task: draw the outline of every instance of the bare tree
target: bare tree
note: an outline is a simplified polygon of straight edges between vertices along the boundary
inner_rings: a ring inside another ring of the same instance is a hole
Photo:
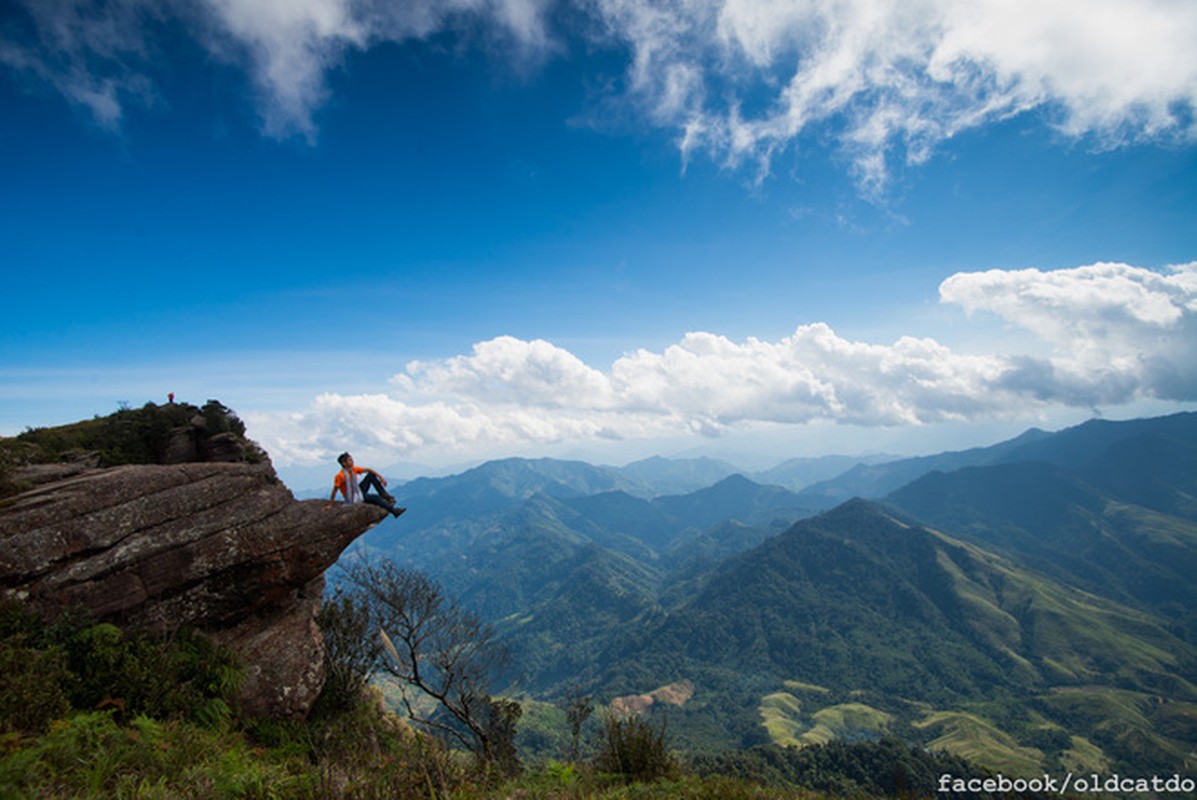
[[[510,769],[514,762],[514,719],[518,717],[518,704],[494,699],[489,692],[490,681],[505,669],[509,654],[496,640],[492,629],[473,614],[465,610],[435,582],[418,570],[400,567],[390,561],[363,559],[351,562],[345,571],[345,582],[369,610],[387,655],[381,661],[382,668],[398,680],[402,701],[410,718],[428,729],[438,731],[461,744],[486,763]]]
[[[581,736],[582,728],[593,712],[595,707],[593,700],[589,695],[584,694],[579,686],[575,685],[567,689],[563,698],[563,703],[570,731],[570,740],[569,761],[575,764],[580,761],[581,753]]]

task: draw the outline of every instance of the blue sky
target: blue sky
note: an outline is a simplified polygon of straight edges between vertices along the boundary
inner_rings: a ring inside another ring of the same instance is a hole
[[[282,469],[321,464],[345,448],[378,463],[462,464],[499,455],[568,455],[617,462],[654,453],[706,452],[766,460],[835,451],[924,450],[979,444],[1026,428],[1197,407],[1197,11],[1188,3],[941,3],[606,0],[463,0],[390,4],[344,0],[179,2],[27,1],[0,10],[0,251],[6,265],[0,364],[0,435],[152,401],[218,398],[239,412]]]

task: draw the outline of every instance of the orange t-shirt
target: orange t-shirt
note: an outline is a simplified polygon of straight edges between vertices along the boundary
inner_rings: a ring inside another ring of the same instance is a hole
[[[334,491],[339,490],[348,501],[345,470],[343,469],[336,474],[334,481]],[[359,475],[367,471],[366,468],[355,466],[353,468],[355,474]]]

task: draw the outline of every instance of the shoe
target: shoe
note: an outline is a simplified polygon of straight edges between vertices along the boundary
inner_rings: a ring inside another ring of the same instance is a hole
[[[392,513],[394,517],[398,517],[403,514],[406,510],[406,508],[401,507],[397,507],[392,509]]]

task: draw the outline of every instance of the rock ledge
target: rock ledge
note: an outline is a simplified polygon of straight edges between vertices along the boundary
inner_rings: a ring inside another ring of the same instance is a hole
[[[314,621],[324,583],[323,574],[354,539],[383,518],[386,512],[372,505],[337,506],[325,512],[323,500],[296,501],[268,464],[200,462],[163,465],[130,465],[101,469],[82,467],[29,476],[33,488],[0,502],[0,592],[48,615],[81,604],[98,620],[164,632],[187,626],[201,629],[238,652],[248,668],[241,705],[246,714],[286,719],[305,716],[323,684],[321,635]]]

